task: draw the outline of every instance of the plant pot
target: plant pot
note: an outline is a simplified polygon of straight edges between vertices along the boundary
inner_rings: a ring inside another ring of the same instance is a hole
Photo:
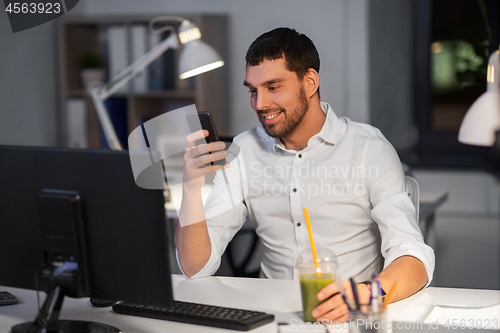
[[[99,82],[103,83],[104,81],[104,70],[101,68],[91,68],[89,69],[82,69],[80,72],[83,88],[87,90],[88,85],[94,82]]]

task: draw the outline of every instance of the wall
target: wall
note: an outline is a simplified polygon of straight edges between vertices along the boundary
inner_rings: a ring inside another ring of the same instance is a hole
[[[368,60],[369,82],[369,103],[370,115],[369,122],[380,129],[397,150],[409,150],[415,142],[412,129],[413,118],[412,107],[412,81],[413,51],[412,31],[413,25],[412,18],[413,8],[412,1],[388,0],[371,0],[369,4],[368,36],[369,54]]]
[[[0,9],[0,144],[27,145],[57,145],[57,123],[56,112],[57,108],[56,79],[56,52],[55,25],[53,21],[35,28],[13,34],[5,11]]]

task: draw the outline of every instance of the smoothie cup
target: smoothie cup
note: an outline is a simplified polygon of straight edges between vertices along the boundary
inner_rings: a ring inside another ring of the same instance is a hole
[[[335,281],[335,277],[337,266],[338,266],[336,256],[330,251],[326,249],[319,249],[317,252],[317,258],[318,268],[317,270],[313,258],[312,253],[310,249],[306,249],[299,254],[296,265],[299,276],[302,300],[304,322],[314,322],[315,318],[311,316],[311,311],[318,305],[320,304],[316,297],[317,293],[325,286]]]

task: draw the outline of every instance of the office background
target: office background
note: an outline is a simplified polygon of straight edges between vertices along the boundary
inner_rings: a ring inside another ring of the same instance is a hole
[[[322,62],[320,71],[322,100],[330,103],[339,116],[347,116],[356,121],[369,123],[381,129],[396,149],[404,155],[418,145],[418,129],[415,117],[415,51],[414,36],[419,33],[414,1],[408,0],[274,0],[270,1],[216,0],[149,0],[145,1],[123,0],[82,0],[68,15],[111,15],[215,13],[227,15],[229,56],[226,62],[229,78],[227,96],[229,107],[227,127],[218,130],[227,134],[234,135],[258,124],[250,105],[247,89],[243,87],[245,53],[250,43],[260,34],[278,26],[290,26],[309,36],[316,43]],[[449,200],[439,211],[436,223],[436,261],[435,286],[500,289],[500,193],[496,176],[480,166],[458,167],[452,163],[448,165],[417,165],[413,166],[413,174],[424,191],[449,191]],[[53,21],[32,29],[13,34],[8,23],[6,12],[0,12],[0,144],[56,146],[61,144],[61,136],[58,68],[57,22]]]

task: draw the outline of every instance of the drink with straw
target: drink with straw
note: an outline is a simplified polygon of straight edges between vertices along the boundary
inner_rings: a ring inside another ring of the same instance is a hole
[[[307,249],[301,252],[297,259],[297,268],[299,275],[301,291],[303,310],[304,321],[309,322],[314,322],[315,318],[311,314],[312,310],[321,303],[317,299],[316,295],[325,286],[335,281],[335,274],[337,266],[337,260],[334,254],[330,251],[326,249],[322,249],[316,250],[312,233],[312,229],[307,210],[308,209],[304,208],[304,213],[309,235],[311,245],[311,249]]]
[[[321,275],[318,277],[316,266],[311,255],[311,250],[307,249],[300,254],[297,260],[297,267],[299,276],[302,300],[304,321],[309,322],[314,322],[315,318],[311,314],[312,310],[321,303],[316,296],[320,290],[329,284],[335,281],[335,273],[337,265],[337,262],[334,254],[326,249],[319,249],[317,253],[317,261]]]

